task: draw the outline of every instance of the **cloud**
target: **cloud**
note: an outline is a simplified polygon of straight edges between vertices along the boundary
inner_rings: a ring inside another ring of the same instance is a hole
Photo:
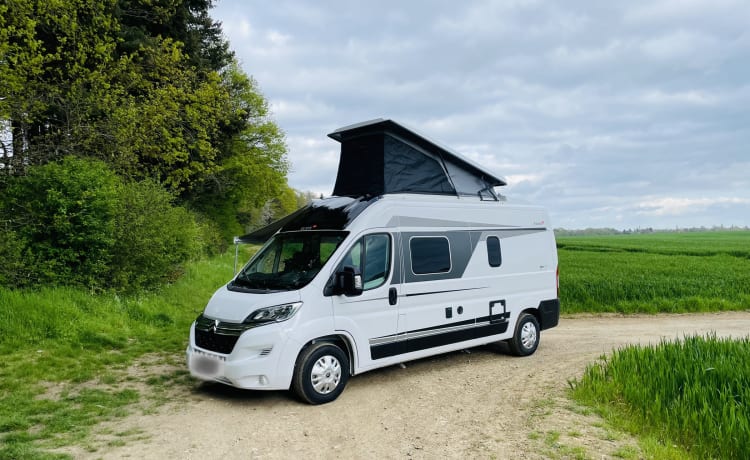
[[[650,216],[681,215],[691,213],[698,213],[712,207],[728,205],[750,205],[750,199],[734,197],[704,198],[686,198],[662,197],[637,204],[639,214]]]

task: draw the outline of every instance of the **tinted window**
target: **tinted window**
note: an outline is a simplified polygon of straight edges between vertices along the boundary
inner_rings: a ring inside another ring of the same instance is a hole
[[[275,235],[253,258],[250,262],[237,276],[228,288],[252,289],[264,291],[298,289],[311,281],[325,264],[346,236],[346,232],[334,232],[307,231],[282,233]]]
[[[451,267],[450,251],[448,239],[444,237],[415,237],[410,240],[410,245],[412,272],[415,274],[422,274],[445,273],[450,271]]]
[[[389,274],[390,262],[390,237],[386,234],[377,234],[373,235],[367,235],[356,242],[344,258],[337,271],[342,270],[344,266],[350,266],[357,267],[361,272],[363,279],[363,286],[364,290],[372,289],[381,286],[386,280]]]
[[[365,290],[374,288],[382,285],[385,281],[389,272],[390,252],[390,240],[388,235],[381,234],[379,235],[369,235],[365,237],[365,251],[364,270],[362,270],[364,286]]]
[[[491,267],[499,267],[502,262],[500,242],[498,237],[491,236],[487,238],[486,242],[488,254],[488,262]]]

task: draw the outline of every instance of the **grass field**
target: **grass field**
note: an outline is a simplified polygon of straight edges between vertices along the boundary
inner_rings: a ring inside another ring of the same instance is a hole
[[[750,232],[745,231],[729,232],[681,233],[660,233],[604,236],[566,237],[557,238],[560,263],[560,295],[563,313],[590,312],[621,312],[625,313],[690,312],[750,309]]]
[[[714,337],[690,337],[682,341],[664,342],[656,346],[630,346],[616,351],[603,361],[589,366],[581,380],[572,383],[574,398],[593,406],[615,425],[638,435],[645,450],[660,458],[745,458],[750,446],[750,341],[718,339]],[[627,313],[688,312],[750,309],[750,231],[738,232],[667,233],[559,238],[561,304],[564,312],[620,312]]]

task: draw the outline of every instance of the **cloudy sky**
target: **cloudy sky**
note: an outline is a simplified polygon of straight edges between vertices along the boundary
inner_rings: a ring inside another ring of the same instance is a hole
[[[750,226],[750,5],[747,0],[547,1],[543,0],[379,1],[219,0],[213,10],[245,71],[254,77],[272,107],[273,117],[286,133],[292,170],[288,181],[293,188],[331,195],[338,163],[339,144],[325,136],[339,127],[374,118],[390,118],[408,125],[470,158],[510,182],[498,191],[512,199],[543,204],[550,209],[554,227],[666,228],[723,225]]]

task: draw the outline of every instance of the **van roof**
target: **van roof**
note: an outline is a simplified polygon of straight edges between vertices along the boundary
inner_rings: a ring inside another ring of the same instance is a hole
[[[506,185],[505,179],[497,176],[456,152],[399,123],[389,119],[376,119],[340,128],[328,135],[341,143],[341,156],[333,196],[375,196],[392,193],[420,193],[495,197],[492,187]]]

